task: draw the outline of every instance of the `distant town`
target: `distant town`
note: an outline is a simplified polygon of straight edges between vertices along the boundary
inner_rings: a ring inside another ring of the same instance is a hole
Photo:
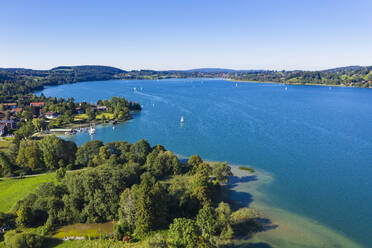
[[[42,95],[38,97],[34,95],[27,95],[19,98],[17,102],[0,103],[0,135],[4,137],[13,137],[17,133],[22,136],[27,137],[31,135],[53,133],[58,132],[62,132],[66,134],[73,134],[74,132],[89,131],[84,126],[98,122],[115,124],[119,121],[124,121],[132,118],[130,112],[142,110],[139,104],[126,101],[124,98],[114,97],[109,100],[98,101],[96,105],[85,102],[75,102],[73,98],[66,99],[60,98],[46,97]]]

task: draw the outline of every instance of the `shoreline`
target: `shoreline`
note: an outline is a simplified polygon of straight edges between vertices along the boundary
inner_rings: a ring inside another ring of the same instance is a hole
[[[262,186],[267,186],[273,183],[275,179],[273,175],[266,171],[250,165],[246,165],[229,163],[233,176],[233,180],[222,186],[221,200],[228,202],[231,205],[232,209],[246,207],[257,210],[265,219],[269,220],[271,225],[276,227],[234,240],[234,245],[240,247],[250,247],[255,245],[270,248],[321,248],[325,247],[350,248],[364,248],[366,247],[353,240],[343,233],[315,220],[310,217],[272,205],[268,197],[262,190]],[[255,169],[253,173],[239,169],[239,165]],[[176,154],[179,159],[187,159],[188,157],[180,154]],[[220,162],[222,161],[204,160],[204,162],[211,163]]]
[[[129,121],[133,119],[134,117],[131,118],[126,120],[118,121],[120,120],[108,120],[104,121],[100,120],[95,120],[90,122],[78,123],[71,123],[64,125],[57,129],[70,129],[85,128],[89,127],[93,124],[95,126],[102,125],[102,126],[106,125],[110,125],[113,126],[122,124]],[[62,131],[60,132],[50,132],[55,135],[57,134],[61,135]],[[111,121],[115,121],[115,124],[110,124],[109,122]],[[76,134],[71,134],[74,135]]]
[[[300,86],[298,85],[305,86],[317,86],[332,87],[351,88],[371,89],[372,89],[371,87],[365,88],[353,86],[343,85],[322,84],[309,83],[305,84],[299,83],[294,83],[288,84],[280,82],[268,81],[262,81],[244,80],[235,79],[225,78],[227,79],[223,78],[227,81],[236,82],[252,83],[256,83],[275,84],[281,84],[289,86],[293,85],[294,86]]]
[[[265,171],[255,168],[255,172],[251,173],[239,169],[239,165],[230,164],[234,177],[242,178],[247,177],[255,177],[255,180],[238,180],[235,182],[227,184],[227,197],[232,201],[238,202],[241,207],[249,207],[257,210],[274,225],[278,227],[261,232],[255,233],[250,237],[240,240],[240,245],[248,244],[265,244],[269,247],[276,248],[284,247],[288,248],[319,247],[357,248],[365,247],[351,239],[344,234],[315,220],[305,216],[271,205],[265,194],[259,189],[265,185],[270,185],[274,179],[272,175]],[[243,196],[247,194],[247,199],[240,199],[235,197]]]

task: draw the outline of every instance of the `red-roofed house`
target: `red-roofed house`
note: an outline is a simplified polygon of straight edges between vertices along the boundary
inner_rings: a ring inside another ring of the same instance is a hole
[[[22,113],[23,111],[23,109],[21,108],[17,108],[13,109],[9,112],[14,113]]]
[[[17,103],[4,103],[3,106],[13,109],[17,107]]]
[[[43,102],[31,102],[30,105],[32,107],[42,107],[46,104]]]

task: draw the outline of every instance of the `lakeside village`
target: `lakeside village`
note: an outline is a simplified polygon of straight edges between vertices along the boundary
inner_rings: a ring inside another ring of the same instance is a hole
[[[34,95],[26,95],[12,102],[4,102],[0,103],[0,136],[6,138],[11,138],[18,134],[23,137],[36,136],[40,136],[57,133],[62,133],[69,135],[79,132],[87,132],[92,135],[95,133],[94,125],[98,123],[109,123],[114,125],[119,122],[128,120],[132,118],[130,111],[140,111],[141,107],[138,103],[130,102],[123,98],[117,97],[113,97],[109,100],[99,100],[96,104],[92,104],[85,102],[75,102],[73,98],[66,99],[53,97],[46,97],[42,95],[38,97]]]

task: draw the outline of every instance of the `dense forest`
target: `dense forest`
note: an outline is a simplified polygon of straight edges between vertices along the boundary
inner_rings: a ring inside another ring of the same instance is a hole
[[[12,100],[18,95],[24,95],[36,90],[41,90],[44,86],[51,85],[55,85],[73,83],[84,81],[105,80],[113,79],[117,75],[125,71],[116,68],[103,66],[102,66],[76,66],[72,67],[59,67],[48,70],[36,70],[16,68],[4,69],[0,69],[0,82],[1,86],[0,91],[1,92],[0,99],[1,101]]]
[[[366,67],[353,66],[349,67],[338,68],[320,71],[269,71],[251,72],[229,73],[226,77],[238,80],[268,82],[278,82],[288,84],[311,84],[330,85],[341,86],[368,87],[372,87],[372,66]]]
[[[72,141],[65,141],[54,136],[48,136],[40,140],[26,139],[21,142],[15,159],[4,153],[0,153],[0,167],[4,171],[16,166],[21,166],[30,168],[45,167],[56,171],[57,183],[45,183],[23,199],[17,202],[9,213],[0,213],[0,226],[6,229],[5,234],[0,232],[0,241],[4,240],[6,247],[16,248],[27,247],[42,247],[52,240],[56,229],[64,225],[76,223],[96,223],[113,222],[115,225],[113,234],[102,238],[127,243],[136,243],[146,239],[146,247],[172,247],[183,248],[206,247],[228,247],[233,237],[259,231],[263,229],[255,212],[247,208],[234,209],[227,203],[220,200],[221,184],[227,183],[232,175],[230,166],[222,162],[210,164],[204,161],[197,155],[191,156],[188,160],[180,161],[175,154],[160,145],[151,147],[147,141],[141,140],[134,144],[122,141],[106,143],[97,140],[89,141],[78,148]]]
[[[242,70],[214,69],[199,69],[179,71],[175,70],[163,71],[146,70],[132,71],[126,71],[112,67],[102,66],[62,66],[47,70],[37,70],[13,68],[0,68],[0,101],[4,101],[11,100],[16,94],[26,94],[36,90],[41,90],[44,86],[51,85],[55,85],[85,81],[120,79],[154,79],[177,78],[189,78],[204,77],[208,78],[217,77],[235,80],[257,81],[270,82],[278,82],[288,84],[313,84],[338,85],[360,87],[372,87],[372,66],[365,67],[357,66],[352,66],[319,71],[303,71],[299,70],[293,71]]]

